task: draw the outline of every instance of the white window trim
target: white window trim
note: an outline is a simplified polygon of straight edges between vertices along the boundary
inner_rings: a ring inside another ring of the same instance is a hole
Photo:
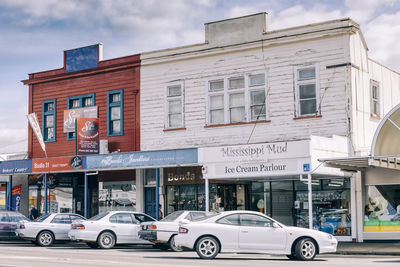
[[[266,116],[265,120],[269,120],[269,104],[267,92],[268,84],[268,77],[266,71],[256,71],[252,72],[246,73],[221,76],[216,76],[207,78],[205,89],[206,87],[206,125],[209,126],[215,125],[236,124],[231,122],[230,117],[230,111],[229,98],[230,94],[244,92],[245,110],[245,121],[242,123],[251,122],[256,122],[256,120],[251,121],[251,114],[250,105],[251,101],[250,97],[250,92],[259,90],[264,88],[265,96],[265,110]],[[220,123],[210,123],[210,97],[215,95],[224,95],[224,122]],[[264,84],[262,85],[249,86],[249,76],[258,74],[264,74],[265,80]],[[244,88],[234,89],[229,89],[229,79],[236,78],[239,77],[244,77]],[[209,92],[210,81],[223,80],[224,82],[224,87],[223,91],[213,92]]]
[[[373,116],[380,117],[381,111],[381,93],[380,84],[378,81],[370,79],[370,114]],[[373,104],[374,102],[372,89],[374,85],[375,86],[377,87],[377,91],[378,99],[377,97],[378,107],[378,114],[374,113],[373,110]]]
[[[311,64],[294,66],[294,75],[295,97],[295,117],[298,118],[312,116],[316,116],[321,115],[320,98],[320,81],[319,68],[319,64],[315,63],[317,64]],[[304,114],[300,115],[300,104],[299,85],[309,84],[313,81],[315,83],[316,97],[316,113]],[[315,68],[315,78],[313,79],[309,79],[301,81],[299,81],[298,72],[303,69],[308,69],[310,68]]]
[[[184,122],[185,121],[184,114],[184,104],[185,96],[184,98],[185,93],[184,82],[183,80],[179,81],[176,81],[167,83],[165,87],[165,114],[164,121],[165,123],[164,128],[167,129],[176,129],[183,128],[185,127]],[[177,100],[178,99],[182,100],[181,101],[181,122],[180,126],[174,127],[170,127],[169,118],[169,104],[168,106],[169,101]],[[168,94],[168,87],[179,86],[181,87],[181,95],[179,96],[169,97]]]

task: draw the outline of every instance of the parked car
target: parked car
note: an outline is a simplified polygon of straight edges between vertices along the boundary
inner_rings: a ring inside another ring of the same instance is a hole
[[[19,237],[23,239],[30,240],[34,243],[38,245],[47,247],[52,245],[56,241],[69,241],[68,232],[70,229],[73,222],[79,221],[86,220],[83,216],[77,214],[67,213],[53,213],[51,214],[44,215],[33,221],[20,221],[17,226],[16,232]]]
[[[86,242],[88,246],[95,248],[99,247],[105,249],[113,248],[116,244],[153,244],[146,240],[139,239],[138,233],[140,229],[140,223],[151,221],[155,221],[155,219],[145,214],[139,212],[121,211],[110,211],[108,212],[102,213],[95,216],[86,221],[72,224],[71,229],[68,234],[71,240]]]
[[[11,211],[0,210],[0,240],[13,240],[18,239],[18,237],[15,232],[16,228],[17,228],[17,223],[22,220],[29,220],[29,219],[19,212]]]
[[[331,235],[320,231],[303,228],[286,226],[259,212],[247,211],[230,211],[228,212],[222,212],[211,217],[207,217],[203,220],[192,222],[185,220],[181,221],[178,236],[175,237],[175,245],[192,250],[195,250],[200,258],[209,259],[216,257],[218,253],[257,253],[278,254],[287,255],[288,259],[309,260],[313,260],[318,253],[336,252],[337,240]]]
[[[139,232],[139,238],[150,241],[155,243],[156,247],[165,250],[170,249],[174,251],[183,251],[180,247],[175,245],[175,237],[178,233],[179,221],[186,219],[190,221],[205,217],[207,212],[201,211],[177,211],[170,214],[166,217],[159,221],[149,222],[143,222],[141,225],[141,229]]]

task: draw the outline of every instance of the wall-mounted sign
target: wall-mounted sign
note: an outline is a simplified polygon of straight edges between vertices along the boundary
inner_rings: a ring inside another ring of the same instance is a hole
[[[98,66],[98,62],[102,59],[102,46],[103,45],[99,44],[88,46],[64,51],[64,56],[65,72],[71,72],[95,68]]]
[[[99,144],[100,140],[99,131],[99,118],[81,118],[77,117],[77,154],[80,155],[95,154],[99,154]]]
[[[32,172],[35,173],[49,172],[64,171],[69,171],[73,170],[82,169],[82,161],[81,157],[77,156],[73,157],[51,158],[36,159],[32,159]]]
[[[202,184],[205,182],[202,178],[202,173],[201,168],[202,167],[199,166],[195,167],[182,167],[164,168],[164,184],[167,185],[172,185],[193,184]]]
[[[75,132],[75,119],[79,117],[86,118],[97,118],[98,116],[98,110],[97,106],[91,106],[93,107],[89,107],[81,108],[64,110],[64,133],[73,132]]]
[[[6,161],[0,162],[0,174],[14,174],[31,173],[32,169],[32,162],[31,158],[26,160],[16,160]]]
[[[303,141],[280,142],[256,144],[203,148],[199,148],[199,161],[207,171],[203,172],[204,178],[211,178],[215,179],[226,178],[242,178],[293,175],[306,173],[309,169],[311,160],[310,151],[310,144],[309,140],[301,140]],[[306,169],[304,166],[308,166]]]
[[[197,163],[197,148],[191,148],[187,149],[168,150],[158,151],[139,152],[125,153],[121,153],[101,155],[97,155],[85,156],[84,169],[102,169],[117,168],[140,167],[165,166],[169,165],[184,164],[192,164]]]

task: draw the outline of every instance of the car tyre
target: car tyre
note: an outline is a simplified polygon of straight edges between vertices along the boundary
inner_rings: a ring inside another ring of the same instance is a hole
[[[288,259],[292,260],[296,260],[297,259],[296,255],[290,254],[291,255],[286,255]]]
[[[169,247],[170,247],[172,251],[176,252],[180,252],[183,251],[182,247],[175,245],[175,239],[176,235],[175,235],[171,237],[169,241]]]
[[[36,240],[36,244],[37,244],[40,246],[46,247],[50,246],[54,243],[55,239],[53,233],[49,231],[43,231],[39,233]]]
[[[100,246],[95,242],[87,242],[86,244],[91,248],[97,248]]]
[[[98,236],[98,240],[97,244],[98,244],[100,248],[105,249],[109,249],[115,246],[116,240],[115,235],[111,232],[107,231],[102,233],[101,233],[99,237]]]
[[[317,247],[315,243],[312,239],[308,238],[303,238],[296,243],[295,250],[295,254],[297,259],[299,260],[306,261],[310,261],[314,259],[317,254]]]
[[[197,241],[195,248],[197,253],[200,258],[205,259],[212,259],[216,257],[220,250],[220,246],[218,241],[213,237],[209,236],[206,236]]]

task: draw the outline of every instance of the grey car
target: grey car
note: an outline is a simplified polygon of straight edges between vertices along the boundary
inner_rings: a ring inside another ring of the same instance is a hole
[[[71,228],[71,224],[80,221],[87,220],[82,216],[77,214],[69,213],[54,213],[45,215],[32,222],[26,221],[20,221],[17,225],[16,233],[19,237],[23,239],[30,240],[34,243],[41,246],[50,246],[56,241],[69,241],[68,232]]]
[[[18,239],[18,237],[15,232],[15,231],[17,227],[17,223],[22,220],[28,221],[28,218],[23,215],[19,212],[11,211],[0,210],[0,240],[13,240]]]

